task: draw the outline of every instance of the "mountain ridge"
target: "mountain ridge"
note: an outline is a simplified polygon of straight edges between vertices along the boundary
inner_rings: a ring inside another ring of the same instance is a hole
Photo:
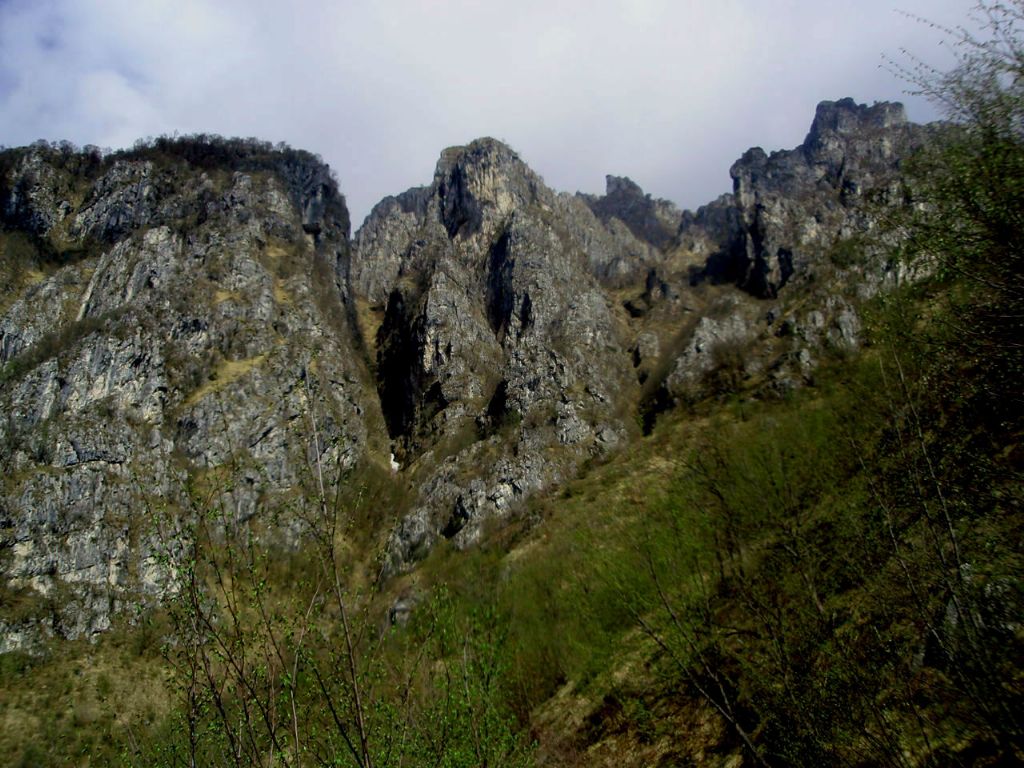
[[[893,266],[875,261],[868,246],[845,262],[835,244],[874,228],[873,196],[898,205],[899,162],[924,140],[925,130],[907,123],[901,107],[840,101],[820,104],[804,145],[786,152],[749,151],[731,168],[735,191],[691,213],[650,197],[629,180],[610,176],[604,197],[553,192],[508,146],[489,138],[442,151],[431,184],[381,200],[355,234],[331,171],[310,154],[251,141],[167,139],[107,158],[62,147],[9,150],[0,155],[0,207],[7,288],[0,298],[0,397],[8,417],[0,429],[5,482],[0,495],[0,563],[8,589],[47,597],[78,585],[56,616],[4,622],[4,648],[18,647],[32,631],[74,638],[102,632],[125,607],[159,601],[161,532],[139,518],[187,519],[200,503],[219,503],[239,525],[263,526],[286,547],[302,526],[287,509],[315,498],[311,466],[330,466],[340,478],[370,467],[386,476],[391,455],[400,466],[392,481],[407,493],[406,507],[380,511],[352,540],[382,549],[386,574],[406,572],[442,540],[463,548],[479,541],[486,527],[518,513],[532,494],[567,482],[584,463],[630,445],[662,410],[729,386],[756,386],[768,397],[811,380],[816,359],[828,348],[858,344],[856,302],[899,280]]]

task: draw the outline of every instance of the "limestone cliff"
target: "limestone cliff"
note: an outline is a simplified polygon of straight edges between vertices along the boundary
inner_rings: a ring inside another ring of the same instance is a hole
[[[730,169],[734,191],[692,213],[684,212],[678,242],[702,255],[706,262],[693,275],[698,279],[734,283],[760,298],[773,298],[791,278],[799,279],[820,266],[823,255],[841,241],[874,233],[880,213],[900,201],[900,163],[927,139],[928,129],[909,123],[901,104],[879,103],[869,107],[847,100],[820,103],[804,144],[792,150],[766,153],[759,147],[750,148]]]
[[[424,552],[442,535],[462,545],[476,540],[483,522],[507,514],[532,492],[567,479],[584,459],[620,445],[628,438],[636,387],[627,367],[628,332],[618,308],[594,277],[582,228],[600,238],[600,225],[586,209],[584,223],[508,147],[494,140],[484,139],[443,152],[432,185],[380,203],[356,236],[352,272],[353,291],[379,318],[379,327],[367,343],[375,347],[379,396],[398,460],[421,480],[418,501],[392,537],[388,558],[397,569]]]
[[[68,638],[104,629],[117,607],[157,595],[165,585],[176,527],[199,507],[226,509],[230,519],[244,521],[260,510],[285,506],[309,480],[309,452],[319,450],[322,462],[352,467],[365,451],[376,399],[366,399],[365,371],[354,348],[347,314],[348,218],[328,169],[308,154],[239,144],[182,141],[105,158],[40,147],[4,154],[1,245],[6,288],[0,303],[0,360],[3,364],[0,431],[0,565],[7,590],[33,592],[52,598],[55,611],[52,628]]]
[[[630,180],[610,176],[604,197],[552,192],[510,147],[489,138],[443,151],[430,184],[380,201],[350,243],[348,213],[330,171],[309,153],[264,144],[208,138],[167,139],[109,156],[43,145],[0,153],[0,575],[0,649],[15,647],[42,631],[72,637],[104,630],[118,610],[158,598],[187,542],[177,537],[192,515],[216,508],[227,524],[254,526],[282,546],[293,546],[301,534],[301,508],[316,501],[315,473],[324,467],[358,485],[361,472],[398,463],[389,482],[409,488],[407,507],[376,510],[366,540],[378,542],[388,574],[408,569],[442,539],[463,547],[477,541],[489,523],[522,511],[530,495],[571,478],[586,460],[626,446],[666,407],[744,386],[764,395],[808,382],[820,355],[859,343],[857,303],[899,277],[870,239],[886,206],[901,204],[899,164],[928,134],[907,122],[899,105],[864,106],[847,100],[821,103],[803,146],[787,152],[748,151],[732,168],[734,191],[692,213],[650,197]]]

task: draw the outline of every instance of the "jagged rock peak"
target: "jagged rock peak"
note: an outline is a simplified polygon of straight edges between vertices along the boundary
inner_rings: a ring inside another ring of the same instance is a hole
[[[872,226],[865,196],[869,191],[895,200],[899,165],[923,139],[923,129],[908,122],[902,104],[883,102],[868,106],[848,98],[820,103],[804,143],[797,149],[766,154],[760,147],[749,149],[729,170],[734,183],[733,197],[741,218],[739,248],[728,247],[731,272],[741,274],[739,285],[755,295],[771,299],[792,275],[806,271],[812,253],[822,250],[838,236],[847,237]]]
[[[480,138],[464,146],[449,147],[441,152],[431,185],[410,189],[396,196],[385,198],[375,206],[353,238],[357,256],[352,265],[351,280],[355,292],[373,304],[385,303],[398,275],[418,272],[415,263],[423,253],[437,255],[456,240],[463,242],[472,240],[485,250],[508,228],[513,216],[554,208],[555,195],[509,146],[492,138]]]
[[[810,165],[824,167],[828,175],[835,181],[846,172],[846,159],[850,158],[859,165],[879,165],[891,163],[894,157],[903,153],[894,150],[900,136],[908,131],[909,125],[903,105],[895,102],[879,102],[872,105],[858,104],[850,97],[835,102],[827,101],[820,102],[810,129],[800,149]]]
[[[814,119],[804,143],[805,147],[817,144],[822,135],[828,132],[847,134],[860,133],[867,129],[886,129],[906,124],[908,122],[904,105],[898,102],[877,102],[872,105],[858,104],[851,98],[847,97],[836,101],[822,101],[817,105]]]
[[[541,197],[550,198],[551,194],[540,179],[509,146],[495,139],[484,137],[476,140],[465,146],[450,147],[442,152],[435,171],[434,188],[439,199],[441,219],[450,237],[473,235],[502,221],[515,210],[537,203]]]
[[[606,175],[606,192],[604,196],[580,195],[598,218],[607,223],[614,218],[623,222],[639,240],[660,249],[668,247],[673,241],[682,219],[682,213],[675,204],[663,199],[655,199],[630,178],[611,175]]]
[[[496,165],[509,166],[516,164],[526,167],[519,155],[505,143],[491,137],[480,137],[465,145],[459,145],[448,147],[442,151],[436,167],[435,179],[450,173],[457,166],[468,168],[474,166]]]
[[[613,197],[617,196],[624,197],[644,198],[645,194],[641,187],[629,177],[623,176],[616,176],[609,174],[605,176],[606,182],[606,197]]]

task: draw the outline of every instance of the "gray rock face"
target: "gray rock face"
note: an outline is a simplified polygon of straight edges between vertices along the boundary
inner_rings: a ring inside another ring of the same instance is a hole
[[[376,257],[371,261],[355,258],[351,268],[351,282],[354,292],[375,305],[383,305],[387,300],[390,287],[396,280],[402,268],[404,256],[409,244],[426,215],[426,207],[430,194],[429,187],[411,189],[394,197],[387,197],[375,206],[367,220],[354,236],[353,247],[356,252],[372,252]]]
[[[586,248],[593,273],[606,288],[617,290],[645,282],[651,274],[674,270],[679,253],[677,232],[685,215],[673,204],[664,200],[653,199],[631,180],[623,177],[606,176],[607,194],[601,197],[579,193],[574,197],[562,196],[561,200],[567,225]]]
[[[678,234],[678,244],[698,257],[700,265],[691,270],[691,278],[695,282],[705,278],[717,283],[740,283],[746,275],[746,232],[741,211],[733,194],[725,194],[694,212],[684,211]]]
[[[484,521],[506,515],[531,492],[565,479],[584,457],[603,452],[624,440],[629,430],[623,410],[636,397],[628,370],[628,341],[621,323],[621,310],[613,305],[595,279],[587,249],[596,242],[613,252],[610,240],[589,210],[583,223],[566,215],[574,204],[553,194],[508,146],[488,138],[443,152],[431,186],[379,204],[357,235],[352,271],[354,291],[371,304],[386,300],[375,340],[381,404],[400,464],[431,468],[420,487],[418,504],[393,535],[388,554],[393,568],[400,569],[426,551],[442,535],[463,546],[477,539]]]
[[[740,273],[739,285],[756,296],[773,298],[793,276],[805,272],[811,261],[840,239],[873,230],[875,223],[865,198],[869,189],[878,199],[897,197],[899,161],[923,140],[922,129],[908,123],[902,105],[882,103],[871,106],[858,105],[851,99],[820,103],[810,130],[801,148],[766,155],[759,147],[748,150],[730,171],[734,184],[733,198],[741,219],[742,262],[732,270]]]
[[[443,151],[430,184],[380,201],[349,245],[349,216],[328,168],[307,153],[252,142],[160,139],[148,148],[109,157],[44,146],[0,152],[0,589],[39,609],[13,616],[0,611],[0,652],[23,645],[42,632],[74,637],[106,630],[120,610],[156,600],[170,588],[174,560],[188,547],[183,528],[198,511],[216,509],[226,525],[254,525],[285,547],[296,544],[301,510],[316,502],[315,466],[339,472],[375,464],[412,489],[409,506],[383,515],[367,538],[384,543],[387,572],[407,570],[442,539],[466,547],[536,493],[570,479],[585,460],[625,446],[658,409],[744,386],[779,392],[812,381],[814,365],[829,349],[846,350],[859,344],[858,302],[893,279],[866,236],[876,230],[877,208],[897,200],[899,163],[928,133],[907,123],[899,105],[860,106],[845,100],[822,103],[802,147],[769,155],[752,148],[733,167],[734,191],[691,213],[651,197],[629,180],[610,176],[605,196],[556,194],[507,146],[489,138]]]
[[[660,250],[664,250],[673,244],[682,219],[682,212],[671,202],[660,199],[653,199],[629,178],[607,175],[606,180],[606,194],[602,197],[580,195],[598,217],[606,223],[616,219],[626,225],[636,238]]]
[[[180,525],[212,503],[230,520],[245,521],[284,508],[311,487],[310,451],[315,424],[322,462],[332,467],[353,467],[366,451],[368,412],[376,406],[363,362],[353,349],[347,309],[348,216],[327,169],[307,156],[270,154],[261,161],[199,171],[181,157],[127,157],[110,161],[90,177],[69,176],[55,157],[36,149],[7,171],[3,246],[27,230],[36,240],[27,279],[0,317],[0,362],[5,363],[0,391],[0,466],[0,567],[6,588],[60,601],[54,619],[32,625],[70,638],[106,629],[117,609],[156,598],[168,587],[169,561]],[[49,203],[63,184],[83,202],[50,215]],[[23,627],[10,625],[11,636],[24,637]],[[287,521],[279,533],[287,544]]]
[[[658,396],[662,401],[699,396],[709,378],[726,368],[735,379],[766,378],[783,390],[807,381],[821,350],[855,348],[859,342],[859,323],[853,304],[901,278],[880,256],[890,243],[878,235],[878,219],[888,206],[900,204],[899,162],[927,139],[929,129],[907,123],[902,105],[883,103],[868,107],[846,99],[821,103],[804,143],[795,150],[766,153],[759,148],[750,149],[731,167],[735,191],[693,212],[683,212],[675,247],[696,257],[688,275],[691,287],[707,282],[736,286],[759,301],[750,303],[739,296],[716,299],[702,309],[703,317],[691,319],[692,329],[677,347]],[[666,283],[680,295],[687,292],[678,275]],[[766,314],[762,301],[778,300]],[[788,308],[799,300],[804,305],[799,311]]]
[[[669,391],[676,394],[698,389],[702,377],[719,364],[724,350],[730,345],[741,345],[750,341],[755,335],[738,302],[725,302],[725,312],[722,317],[704,316],[700,318],[686,344],[675,360],[675,364],[666,382]]]

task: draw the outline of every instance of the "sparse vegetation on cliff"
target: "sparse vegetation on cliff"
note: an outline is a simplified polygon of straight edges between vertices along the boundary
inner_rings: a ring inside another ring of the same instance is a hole
[[[925,130],[905,123],[897,106],[823,102],[803,148],[770,156],[752,150],[733,168],[738,190],[699,214],[683,214],[619,178],[603,199],[557,197],[505,145],[487,139],[444,153],[433,185],[381,203],[357,240],[363,262],[352,267],[346,210],[329,172],[310,154],[253,140],[165,136],[108,157],[59,145],[0,153],[0,200],[10,200],[0,232],[3,397],[13,405],[0,421],[0,564],[14,572],[0,590],[0,628],[14,646],[32,629],[66,633],[0,655],[0,759],[23,765],[625,766],[696,765],[1000,766],[1024,762],[1024,390],[1024,131],[1024,1],[981,3],[985,38],[949,30],[962,58],[950,73],[912,67],[903,73],[947,110],[948,123]],[[29,305],[47,300],[60,321],[42,322]],[[143,593],[135,613],[114,604]],[[760,171],[785,168],[769,185]]]

